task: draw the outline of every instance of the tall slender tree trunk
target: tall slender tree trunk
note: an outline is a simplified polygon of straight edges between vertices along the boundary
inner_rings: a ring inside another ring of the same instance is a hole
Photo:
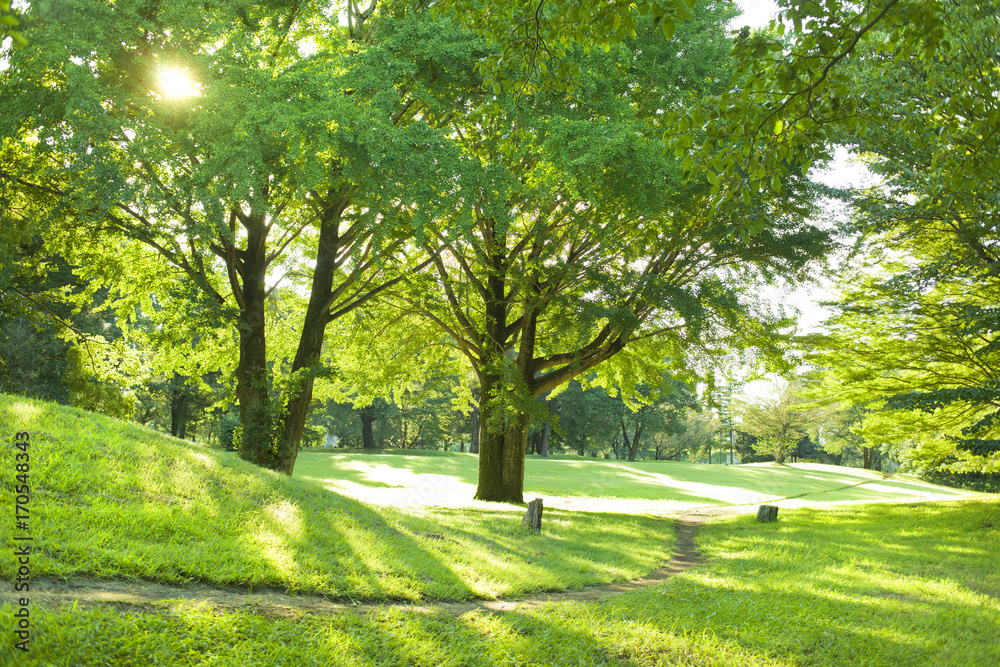
[[[267,365],[265,327],[266,271],[267,267],[266,252],[267,227],[263,215],[252,214],[243,221],[247,232],[247,246],[242,255],[239,273],[242,280],[242,296],[241,311],[238,321],[240,356],[236,372],[237,380],[236,392],[240,408],[241,432],[238,449],[239,457],[263,467],[277,470],[281,462],[274,448],[269,395],[269,371]]]
[[[293,380],[289,385],[280,446],[281,453],[279,470],[288,475],[292,474],[312,397],[315,377],[314,368],[319,361],[322,350],[326,329],[329,322],[333,283],[337,267],[337,256],[340,245],[339,228],[342,213],[347,203],[341,200],[324,214],[320,228],[315,269],[313,273],[311,291],[298,346],[291,370]]]
[[[182,439],[186,437],[186,428],[189,417],[189,394],[184,384],[186,378],[174,372],[170,397],[171,427],[171,435]]]
[[[475,454],[479,454],[480,450],[480,426],[481,424],[480,413],[478,409],[474,409],[472,416],[472,430],[470,436],[469,452]]]
[[[630,439],[627,433],[624,420],[620,421],[622,431],[623,443],[627,453],[627,460],[631,462],[636,460],[638,448],[640,442],[641,434],[643,430],[643,425],[641,422],[637,424],[634,437]]]
[[[377,449],[373,432],[373,424],[375,420],[375,416],[370,405],[361,409],[359,416],[362,423],[362,441],[364,449]]]
[[[551,424],[547,421],[543,427],[539,453],[543,457],[547,457],[548,455],[549,440],[551,428]]]

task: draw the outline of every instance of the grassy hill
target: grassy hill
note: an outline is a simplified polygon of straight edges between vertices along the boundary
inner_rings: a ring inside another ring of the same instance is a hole
[[[32,601],[30,651],[15,650],[10,636],[0,643],[0,664],[37,665],[456,665],[723,665],[761,667],[781,665],[1000,665],[1000,497],[956,492],[906,479],[883,480],[873,473],[805,466],[733,468],[593,461],[529,461],[529,488],[563,494],[587,488],[605,497],[624,492],[637,502],[705,498],[718,505],[749,494],[800,495],[796,502],[913,499],[917,493],[956,496],[949,501],[783,509],[778,523],[760,524],[748,515],[722,519],[703,527],[697,539],[706,561],[657,585],[592,602],[560,602],[498,614],[393,609],[330,615],[280,614],[255,606],[228,608],[177,599],[134,605],[49,608]],[[506,506],[439,508],[417,503],[469,480],[471,458],[459,455],[410,456],[304,453],[299,478],[289,478],[246,465],[233,456],[81,411],[0,395],[0,493],[14,498],[14,432],[27,429],[31,435],[33,577],[80,575],[287,588],[366,598],[460,597],[514,593],[631,576],[650,570],[670,548],[671,533],[660,519],[547,510],[544,535],[531,536],[518,529],[519,509]],[[414,502],[402,508],[367,505],[323,488],[338,484],[413,494]],[[9,499],[0,523],[5,535],[18,534]],[[0,559],[1,577],[10,582],[15,558]],[[0,616],[11,620],[16,605],[0,602]],[[731,489],[726,496],[694,484]]]
[[[491,597],[632,578],[653,570],[669,552],[671,536],[660,519],[627,516],[611,522],[590,514],[548,512],[545,535],[533,536],[520,529],[521,510],[511,507],[413,512],[373,507],[331,492],[310,481],[288,477],[250,465],[227,453],[159,434],[151,430],[84,411],[16,397],[0,396],[0,466],[5,507],[14,490],[14,432],[30,432],[31,533],[34,537],[33,577],[62,577],[80,574],[179,583],[195,581],[224,585],[268,586],[364,599],[399,599]],[[14,511],[5,511],[0,521],[2,535],[15,535]],[[10,580],[16,566],[13,558],[0,559],[0,577]]]

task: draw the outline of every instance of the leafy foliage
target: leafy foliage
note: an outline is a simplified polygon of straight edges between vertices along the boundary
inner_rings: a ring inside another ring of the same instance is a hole
[[[870,129],[857,139],[871,169],[885,179],[882,185],[860,195],[855,202],[855,226],[861,236],[860,248],[869,265],[844,276],[838,316],[832,321],[832,338],[820,343],[827,351],[816,360],[843,383],[842,394],[851,402],[887,411],[867,418],[866,433],[876,441],[907,442],[920,466],[943,466],[956,471],[1000,472],[1000,365],[1000,322],[997,317],[998,271],[996,199],[1000,146],[996,130],[1000,117],[995,95],[1000,86],[996,55],[987,44],[1000,28],[996,4],[953,6],[942,12],[943,34],[933,54],[912,48],[875,45],[848,71],[857,88],[867,91],[858,101],[857,113]]]
[[[720,86],[731,47],[722,27],[729,8],[707,4],[696,7],[700,20],[682,24],[667,42],[651,20],[639,20],[636,36],[602,54],[573,47],[565,55],[580,71],[572,91],[540,91],[522,98],[508,114],[471,114],[456,125],[465,167],[458,184],[460,207],[441,212],[425,245],[434,267],[399,293],[402,308],[426,316],[471,361],[480,381],[485,451],[497,451],[497,462],[484,455],[484,485],[503,466],[505,482],[517,487],[527,423],[536,418],[533,398],[593,369],[593,383],[621,395],[636,410],[641,403],[635,388],[642,384],[662,388],[664,375],[693,380],[691,357],[729,347],[757,347],[774,362],[781,360],[781,328],[788,323],[758,299],[757,287],[781,275],[793,281],[827,248],[828,234],[802,219],[812,211],[813,189],[800,177],[788,175],[786,197],[761,197],[728,216],[766,216],[772,223],[754,238],[734,239],[712,224],[706,186],[682,180],[682,161],[663,153],[658,140],[666,112]],[[483,496],[519,500],[520,489],[491,490],[481,485]],[[514,93],[499,91],[500,100],[511,100]]]
[[[808,435],[807,430],[813,423],[813,416],[805,408],[803,398],[799,395],[797,386],[789,382],[776,397],[744,405],[741,411],[740,429],[757,438],[754,448],[759,454],[770,454],[776,463],[783,463],[786,457],[794,452],[799,442]]]

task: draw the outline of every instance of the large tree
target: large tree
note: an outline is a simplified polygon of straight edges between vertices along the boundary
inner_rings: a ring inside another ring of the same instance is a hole
[[[1000,472],[1000,319],[995,306],[1000,298],[1000,262],[997,195],[1000,169],[1000,103],[1000,60],[992,42],[1000,29],[1000,6],[990,3],[949,7],[939,48],[931,55],[918,48],[900,49],[872,48],[848,71],[864,94],[855,104],[868,132],[853,137],[871,170],[883,177],[882,183],[856,197],[854,222],[864,263],[841,281],[842,296],[817,360],[836,380],[837,392],[847,403],[867,405],[864,432],[877,442],[910,443],[924,466],[947,462],[959,470]]]
[[[33,37],[28,47],[12,52],[1,82],[5,108],[1,134],[39,157],[29,165],[9,165],[0,174],[4,187],[56,199],[50,217],[63,223],[58,240],[88,276],[113,282],[120,272],[122,250],[140,244],[192,286],[193,302],[229,322],[240,343],[235,385],[241,412],[240,456],[291,474],[327,325],[400,276],[391,274],[394,253],[447,183],[448,145],[433,126],[476,92],[466,86],[479,46],[445,20],[408,12],[404,4],[382,3],[362,11],[352,1],[345,25],[322,3],[118,2],[111,5],[90,0],[34,1],[22,21]],[[309,295],[286,382],[276,382],[267,349],[267,307],[284,275],[302,275]],[[130,285],[122,292],[143,295],[143,285]]]
[[[710,206],[707,183],[682,180],[682,161],[662,152],[660,122],[667,111],[721,85],[730,45],[723,26],[733,9],[727,4],[702,5],[699,18],[682,23],[671,42],[649,21],[642,23],[635,39],[602,53],[568,50],[577,77],[573,91],[497,92],[497,106],[506,112],[457,118],[454,130],[466,159],[459,185],[462,207],[440,213],[437,224],[428,230],[427,250],[435,253],[433,267],[400,298],[445,331],[471,362],[478,376],[481,423],[479,483],[476,498],[521,503],[526,439],[536,397],[593,368],[600,382],[632,389],[643,381],[658,383],[666,367],[685,374],[685,358],[701,347],[761,345],[776,353],[779,323],[757,300],[757,288],[779,273],[792,279],[825,248],[826,234],[804,221],[809,209],[804,183],[792,176],[784,180],[789,191],[781,201],[761,197],[721,209]],[[731,234],[740,219],[772,220],[753,238]]]

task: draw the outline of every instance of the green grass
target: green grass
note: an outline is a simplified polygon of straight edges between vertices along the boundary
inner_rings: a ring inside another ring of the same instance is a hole
[[[750,516],[716,522],[702,529],[699,544],[710,560],[655,587],[623,594],[597,603],[561,603],[497,615],[470,613],[461,617],[398,611],[275,620],[246,611],[228,612],[169,601],[139,613],[105,608],[32,612],[34,646],[18,663],[26,666],[128,664],[140,656],[149,665],[748,665],[809,665],[976,666],[1000,664],[1000,499],[901,505],[867,505],[828,509],[782,510],[777,524],[759,524]],[[0,646],[0,663],[15,657],[8,642]],[[10,606],[0,608],[0,616],[9,617]]]
[[[372,507],[331,492],[314,483],[262,470],[229,454],[170,438],[140,427],[78,410],[0,395],[0,465],[4,510],[0,523],[2,535],[14,535],[14,432],[21,429],[31,432],[31,531],[35,540],[31,564],[33,577],[64,577],[83,574],[108,578],[132,578],[172,583],[201,582],[220,585],[263,586],[361,599],[403,599],[493,597],[633,578],[655,569],[669,553],[673,537],[663,520],[646,517],[607,517],[595,514],[546,511],[545,532],[536,537],[521,528],[518,508],[408,510]],[[17,564],[12,558],[0,558],[0,576],[10,581]]]
[[[701,529],[699,541],[708,561],[659,585],[594,602],[562,602],[497,615],[475,612],[460,616],[397,610],[277,619],[260,609],[222,609],[171,600],[137,607],[31,608],[31,652],[15,652],[11,635],[0,642],[0,664],[37,665],[738,665],[1000,665],[1000,498],[935,487],[914,479],[825,466],[701,466],[667,463],[529,459],[527,495],[611,497],[720,504],[798,495],[798,503],[847,502],[928,497],[961,499],[919,504],[874,504],[781,510],[777,524],[758,524],[751,515],[719,521]],[[475,459],[462,454],[419,455],[304,452],[295,479],[261,470],[226,454],[82,411],[0,395],[0,490],[4,495],[0,532],[13,536],[14,431],[31,431],[32,577],[92,576],[279,588],[374,600],[513,595],[639,576],[656,567],[674,539],[660,519],[546,509],[544,535],[533,536],[519,529],[520,509],[509,507],[377,507],[331,492],[340,483],[424,497],[474,483]],[[11,582],[16,559],[0,557],[0,576]],[[11,619],[14,607],[0,604],[0,618]]]
[[[817,464],[723,466],[657,461],[633,462],[579,458],[548,459],[527,457],[525,476],[525,497],[569,497],[614,498],[719,505],[755,503],[790,497],[802,497],[814,502],[852,500],[885,500],[915,498],[938,499],[972,497],[977,494],[923,482],[916,478],[901,476],[884,482],[881,472]],[[392,452],[339,452],[335,450],[306,450],[299,454],[294,475],[349,494],[361,487],[397,488],[401,497],[428,496],[430,501],[463,494],[471,498],[477,480],[478,460],[475,455],[439,452],[413,456]]]

